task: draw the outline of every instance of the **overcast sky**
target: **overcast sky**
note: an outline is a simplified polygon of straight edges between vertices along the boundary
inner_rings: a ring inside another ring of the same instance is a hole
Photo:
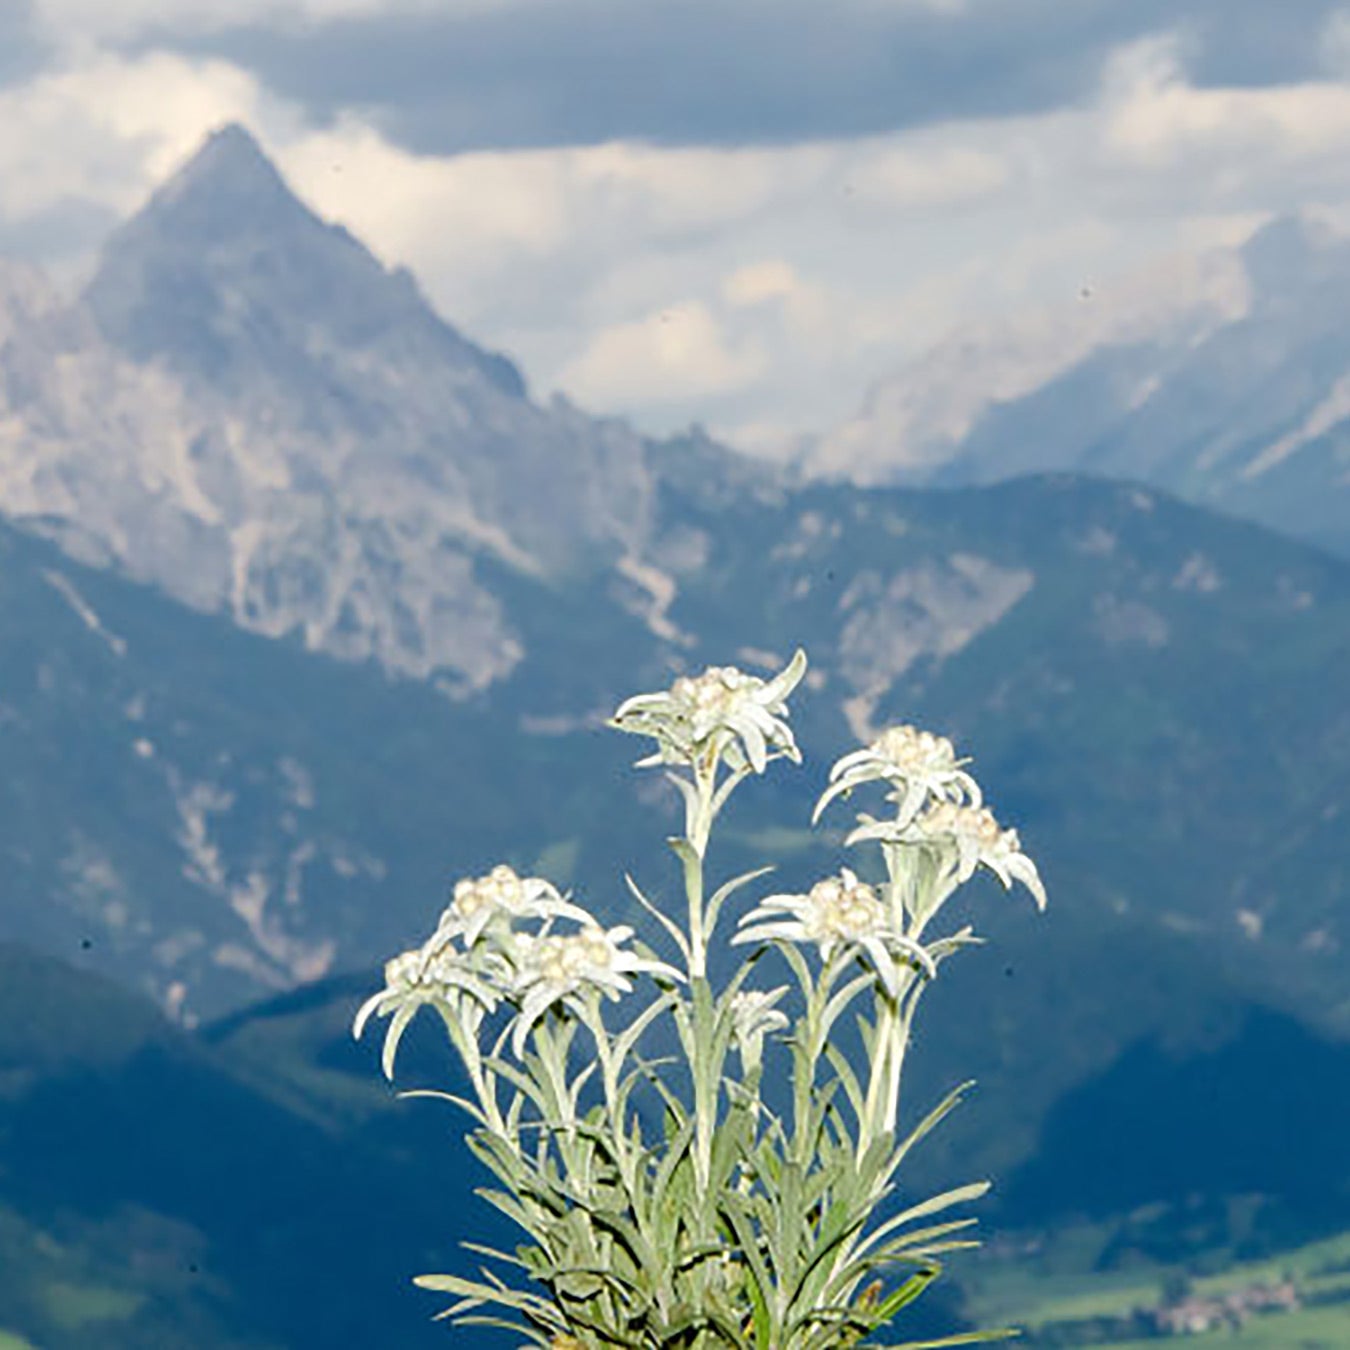
[[[662,432],[698,421],[748,447],[835,424],[856,410],[869,383],[958,326],[1007,310],[1072,301],[1084,287],[1170,252],[1238,241],[1274,213],[1300,209],[1350,215],[1350,2],[1256,0],[0,0],[0,253],[31,259],[76,285],[105,234],[218,125],[236,119],[250,127],[301,195],[322,215],[343,222],[387,263],[409,265],[442,313],[471,337],[512,354],[542,395],[559,388],[583,405]]]

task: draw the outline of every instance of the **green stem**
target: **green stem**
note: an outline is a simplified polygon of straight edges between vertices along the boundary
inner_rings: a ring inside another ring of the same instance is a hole
[[[896,1017],[889,1040],[887,1063],[887,1079],[885,1092],[886,1112],[883,1127],[888,1133],[893,1133],[896,1127],[903,1066],[918,1001],[923,991],[925,977],[919,970],[912,970],[908,977],[908,987],[901,990],[894,1004]],[[914,925],[911,935],[914,941],[921,941],[923,929],[932,912],[930,906],[929,912],[921,916]]]
[[[593,1037],[599,1062],[607,1117],[609,1121],[616,1162],[626,1185],[631,1185],[631,1173],[627,1134],[618,1099],[618,1077],[621,1066],[615,1060],[612,1045],[604,1025],[599,991],[592,991],[587,1000],[584,1019]]]
[[[894,1132],[898,1116],[898,1103],[904,1059],[908,1044],[910,1028],[918,991],[910,999],[908,1008],[899,1016],[891,1037],[887,1063],[886,1114],[882,1128],[889,1134]]]
[[[839,971],[836,952],[823,965],[819,979],[809,987],[803,1020],[799,1025],[803,1033],[793,1052],[794,1076],[794,1096],[792,1130],[792,1158],[804,1167],[809,1163],[807,1125],[824,1038],[821,1033],[823,1015]]]
[[[550,1098],[546,1118],[549,1123],[564,1126],[552,1134],[569,1181],[584,1192],[589,1189],[589,1147],[582,1145],[576,1130],[576,1116],[572,1109],[566,1070],[567,1047],[542,1020],[534,1029],[533,1036],[544,1072],[543,1083]]]
[[[703,866],[713,816],[712,803],[715,792],[717,758],[703,760],[695,764],[695,786],[697,805],[687,839],[691,853],[685,857],[684,876],[689,917],[690,958],[689,975],[691,980],[706,975],[706,955],[708,940],[705,930]]]
[[[489,1128],[502,1138],[514,1142],[497,1101],[496,1076],[484,1068],[482,1052],[475,1035],[465,1032],[456,1015],[442,1008],[441,1015],[451,1041],[461,1058]]]
[[[705,977],[699,975],[691,984],[692,1039],[693,1059],[691,1065],[694,1093],[695,1131],[695,1174],[697,1185],[707,1195],[710,1185],[712,1141],[717,1109],[718,1085],[709,1081],[711,1077],[707,1056],[711,1043],[715,1013],[711,990]]]
[[[879,1122],[877,1118],[884,1092],[888,1092],[891,1082],[889,1068],[897,1019],[897,1001],[890,999],[879,988],[876,995],[877,1008],[875,1037],[868,1089],[860,1122],[857,1146],[857,1156],[860,1161],[877,1135]]]

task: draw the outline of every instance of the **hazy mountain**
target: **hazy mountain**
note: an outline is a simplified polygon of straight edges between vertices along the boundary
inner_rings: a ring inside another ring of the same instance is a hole
[[[524,574],[617,567],[640,577],[653,482],[642,442],[621,424],[590,419],[559,401],[547,410],[532,404],[512,363],[473,346],[433,313],[407,271],[388,272],[343,229],[323,223],[294,197],[245,131],[221,130],[110,239],[82,303],[64,307],[29,272],[6,268],[0,278],[0,512],[44,520],[67,547],[270,636],[296,632],[312,648],[422,676],[439,675],[457,693],[484,686],[510,672],[523,654],[511,617],[476,575],[480,560],[495,559]]]
[[[830,758],[892,718],[925,718],[978,751],[996,793],[1065,880],[1088,929],[1122,916],[1152,932],[1199,932],[1242,982],[1343,1028],[1346,862],[1336,843],[1350,770],[1349,716],[1338,676],[1350,638],[1346,568],[1264,533],[1138,490],[1061,477],[955,494],[786,486],[699,436],[648,446],[619,426],[529,404],[511,367],[456,334],[344,232],[321,223],[292,196],[246,133],[221,131],[111,240],[83,305],[65,306],[30,272],[11,270],[0,298],[0,507],[96,565],[87,569],[26,534],[1,531],[6,779],[4,932],[125,978],[181,1012],[204,1015],[384,953],[425,925],[449,877],[507,856],[526,865],[545,855],[564,880],[610,886],[617,862],[654,856],[639,834],[660,784],[635,789],[621,768],[630,749],[595,728],[621,697],[684,668],[734,659],[765,669],[804,641],[814,662],[802,724],[816,775],[758,785],[740,848],[754,855],[759,821],[806,808]],[[1265,278],[1301,248],[1305,266],[1333,245],[1274,229],[1243,252],[1249,296],[1222,265],[1136,305],[1138,334],[1167,323],[1195,354],[1280,307]],[[819,842],[795,860],[826,860]]]
[[[660,841],[675,821],[673,791],[628,767],[641,748],[597,724],[624,694],[664,683],[671,667],[734,659],[763,670],[804,638],[814,666],[795,703],[806,767],[779,766],[735,801],[712,862],[727,872],[774,860],[789,890],[839,865],[846,809],[813,834],[806,822],[831,760],[886,720],[913,719],[951,733],[972,753],[996,810],[1020,827],[1052,890],[1047,917],[989,887],[972,917],[997,940],[932,993],[932,1058],[918,1053],[918,1099],[954,1074],[979,1075],[1000,1129],[974,1111],[951,1135],[959,1164],[1000,1171],[1034,1151],[1044,1111],[1141,1037],[1204,1025],[1208,1009],[1256,999],[1341,1036],[1350,1026],[1343,967],[1349,878],[1341,836],[1350,780],[1350,716],[1338,676],[1350,654],[1350,567],[1264,532],[1134,489],[1068,478],[945,493],[816,486],[778,502],[693,478],[661,487],[656,515],[678,582],[662,640],[602,588],[543,585],[505,569],[490,579],[521,624],[529,654],[500,687],[457,704],[420,685],[240,631],[223,618],[196,614],[146,587],[65,559],[51,542],[2,530],[0,715],[1,932],[141,987],[178,1014],[216,1015],[263,993],[387,956],[433,924],[451,880],[504,858],[573,886],[606,917],[632,917],[618,878],[628,869],[672,904],[677,877]]]
[[[1180,258],[1104,287],[1087,288],[1074,307],[1049,309],[963,332],[875,386],[858,416],[814,445],[802,461],[806,472],[864,483],[952,484],[989,482],[1026,472],[1065,469],[1141,481],[1344,551],[1350,551],[1350,342],[1342,319],[1350,300],[1350,240],[1300,218],[1283,218],[1263,227],[1243,247]]]
[[[593,709],[612,710],[631,676],[617,673],[650,635],[617,604],[599,607],[518,577],[502,593],[523,613],[536,616],[529,655],[513,675],[501,705],[448,700],[425,682],[391,681],[374,666],[339,662],[240,630],[226,619],[192,612],[150,587],[72,562],[51,543],[0,525],[0,850],[0,935],[69,957],[148,992],[179,1015],[214,1015],[255,997],[380,957],[413,936],[438,910],[448,879],[510,854],[523,865],[555,843],[584,833],[590,792],[558,793],[558,779],[579,748],[614,777],[624,761],[618,745],[594,759]],[[608,817],[622,825],[634,810],[611,788]],[[582,644],[582,653],[564,665],[562,638]],[[573,677],[584,659],[586,675],[584,702]]]

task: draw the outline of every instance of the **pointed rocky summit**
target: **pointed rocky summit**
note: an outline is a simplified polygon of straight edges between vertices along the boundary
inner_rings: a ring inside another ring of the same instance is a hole
[[[140,218],[143,222],[159,220],[207,240],[236,229],[241,218],[246,219],[253,228],[322,224],[292,193],[253,135],[240,124],[229,124],[211,133],[194,155],[156,192]]]
[[[442,364],[477,373],[500,392],[524,396],[522,376],[506,358],[476,348],[434,313],[406,270],[389,271],[344,228],[324,222],[295,195],[249,131],[235,123],[215,131],[198,150],[108,242],[85,297],[105,337],[136,361],[161,361],[180,375],[229,396],[252,398],[268,385],[296,389],[315,379],[329,384],[347,357],[368,364],[373,357]]]

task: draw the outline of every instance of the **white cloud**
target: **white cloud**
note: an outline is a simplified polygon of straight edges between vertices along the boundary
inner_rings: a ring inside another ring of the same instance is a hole
[[[801,286],[800,280],[791,265],[779,257],[739,267],[724,279],[721,292],[728,303],[736,308],[753,307],[771,301],[790,298]]]
[[[1340,79],[1350,78],[1350,8],[1344,8],[1333,12],[1324,25],[1319,44],[1322,65],[1327,74]]]
[[[1009,183],[1013,170],[1007,159],[973,147],[958,145],[919,146],[903,145],[883,147],[860,166],[850,186],[861,200],[899,208],[930,208],[974,201],[992,194]]]
[[[228,120],[258,121],[265,101],[255,79],[232,65],[218,60],[194,61],[162,52],[131,59],[99,54],[39,75],[29,82],[0,90],[0,217],[13,221],[32,215],[75,198],[127,213],[215,127]]]
[[[1217,152],[1244,155],[1260,152],[1299,156],[1350,150],[1350,84],[1328,80],[1281,86],[1198,88],[1186,81],[1175,39],[1160,38],[1137,44],[1118,57],[1109,74],[1105,140],[1114,152],[1147,166],[1176,166],[1197,155]]]
[[[467,275],[557,253],[567,235],[573,202],[564,160],[554,153],[471,154],[442,159],[416,156],[391,144],[350,116],[331,131],[308,134],[278,153],[279,163],[294,187],[324,215],[340,220],[389,260],[428,261],[443,254]]]
[[[716,315],[701,301],[687,301],[608,328],[596,333],[579,358],[560,374],[563,385],[594,406],[620,410],[637,405],[679,402],[719,395],[742,387],[765,371],[766,355],[753,344],[730,342]]]
[[[969,0],[862,0],[863,7],[883,11],[928,10],[949,13],[963,13],[969,8]]]
[[[441,158],[416,155],[391,144],[354,117],[346,117],[331,130],[309,134],[280,152],[281,164],[299,190],[325,214],[338,218],[390,259],[428,264],[441,280],[441,293],[460,309],[478,310],[486,294],[532,260],[586,256],[592,280],[654,250],[695,245],[782,202],[818,171],[819,152],[660,149],[620,142],[558,149],[471,153]]]

